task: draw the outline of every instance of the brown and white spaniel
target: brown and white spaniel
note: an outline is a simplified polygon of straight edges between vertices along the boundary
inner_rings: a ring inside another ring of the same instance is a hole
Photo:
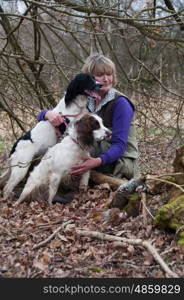
[[[50,148],[43,157],[40,163],[33,170],[30,175],[19,199],[17,200],[16,205],[24,201],[39,200],[41,195],[46,195],[43,200],[47,200],[50,205],[57,191],[60,183],[62,179],[70,173],[72,165],[81,162],[84,156],[89,156],[89,152],[93,144],[94,140],[98,141],[109,137],[111,133],[110,130],[104,127],[102,120],[99,116],[90,114],[85,114],[84,116],[72,124],[68,128],[68,133],[61,142]],[[89,178],[89,172],[87,172],[82,175],[80,182],[80,186],[87,186]]]

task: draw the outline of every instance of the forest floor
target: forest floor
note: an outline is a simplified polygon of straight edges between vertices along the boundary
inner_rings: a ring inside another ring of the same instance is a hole
[[[164,278],[169,277],[149,251],[142,246],[129,243],[122,243],[97,239],[90,236],[82,236],[78,233],[78,229],[93,231],[130,239],[148,240],[156,249],[169,268],[180,277],[184,277],[184,247],[177,244],[176,232],[164,231],[154,226],[153,221],[156,211],[165,201],[163,195],[148,196],[146,205],[149,212],[147,216],[147,224],[144,224],[141,208],[136,217],[123,218],[121,213],[111,209],[111,217],[109,217],[109,210],[108,206],[114,194],[107,183],[99,185],[91,185],[86,193],[76,191],[71,202],[67,204],[56,203],[49,208],[40,198],[40,202],[23,203],[14,208],[15,196],[7,200],[0,198],[0,268],[0,277],[9,278],[65,278],[69,277],[82,278],[86,277],[91,278]],[[157,175],[172,172],[172,162],[174,158],[176,144],[172,144],[168,147],[167,138],[162,138],[162,144],[157,140],[149,142],[140,141],[140,164],[142,172]],[[4,151],[1,151],[0,158],[2,168],[4,166],[5,156]]]

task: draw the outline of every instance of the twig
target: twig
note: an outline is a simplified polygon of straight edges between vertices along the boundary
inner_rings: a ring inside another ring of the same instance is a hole
[[[158,178],[168,176],[177,176],[184,175],[184,173],[182,172],[178,172],[174,173],[167,173],[155,176]]]
[[[156,219],[155,218],[148,208],[147,209],[146,203],[143,203],[145,210],[151,217],[152,219]]]
[[[153,245],[148,241],[144,241],[141,239],[129,239],[121,237],[114,236],[112,235],[106,234],[99,232],[86,230],[80,229],[76,229],[77,234],[80,236],[84,236],[96,238],[103,240],[112,241],[119,241],[121,242],[139,246],[142,246],[148,250],[152,255],[157,263],[159,263],[162,268],[166,273],[169,277],[175,278],[179,278],[178,274],[177,274],[171,270],[170,269],[161,257]]]
[[[65,228],[68,224],[73,223],[73,221],[72,220],[68,220],[68,221],[64,223],[60,226],[47,238],[39,243],[35,245],[34,245],[32,249],[34,250],[39,248],[45,245],[53,239],[60,230]]]
[[[172,185],[173,185],[178,188],[184,193],[184,189],[179,185],[170,181],[161,179],[160,178],[149,175],[147,177],[146,175],[146,180],[154,180],[166,183]]]
[[[141,195],[142,210],[143,220],[144,225],[147,225],[147,218],[146,203],[146,193],[142,192]]]
[[[50,228],[55,225],[59,225],[57,224],[62,223],[63,219],[61,218],[59,219],[54,222],[47,224],[49,223],[41,223],[36,225],[36,227],[43,228],[45,229]]]
[[[5,167],[1,167],[0,171],[1,170],[5,170],[10,169],[16,167],[22,168],[26,168],[35,162],[40,161],[41,159],[41,158],[44,160],[52,158],[50,157],[52,156],[42,158],[43,156],[44,155],[41,155],[25,163],[20,161],[17,163],[17,164]]]

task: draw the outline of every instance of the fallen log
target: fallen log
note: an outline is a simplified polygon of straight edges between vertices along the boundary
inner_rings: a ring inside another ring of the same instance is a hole
[[[134,178],[128,181],[129,180],[117,178],[94,171],[91,171],[91,176],[90,178],[97,184],[108,183],[110,187],[114,190],[115,190],[115,193],[111,202],[109,205],[109,208],[117,208],[126,210],[129,216],[135,216],[139,213],[139,209],[141,198],[140,196],[143,191],[146,187],[145,183],[146,179],[144,176],[140,176],[140,178]],[[145,208],[143,205],[144,217],[144,222],[146,222],[145,213]]]
[[[107,175],[105,175],[99,172],[92,170],[90,173],[90,178],[95,184],[99,184],[108,183],[111,189],[115,190],[121,185],[127,182],[127,180],[126,179],[122,179]]]

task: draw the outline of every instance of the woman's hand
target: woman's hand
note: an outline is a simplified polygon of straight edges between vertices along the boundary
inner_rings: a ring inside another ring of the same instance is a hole
[[[74,175],[81,175],[89,170],[93,168],[98,167],[100,166],[102,162],[101,158],[85,157],[84,159],[83,157],[83,161],[84,162],[73,165],[71,169],[72,169],[71,174]]]
[[[48,120],[54,127],[58,126],[62,123],[64,122],[64,117],[60,114],[53,111],[48,111],[45,115],[45,120]]]

